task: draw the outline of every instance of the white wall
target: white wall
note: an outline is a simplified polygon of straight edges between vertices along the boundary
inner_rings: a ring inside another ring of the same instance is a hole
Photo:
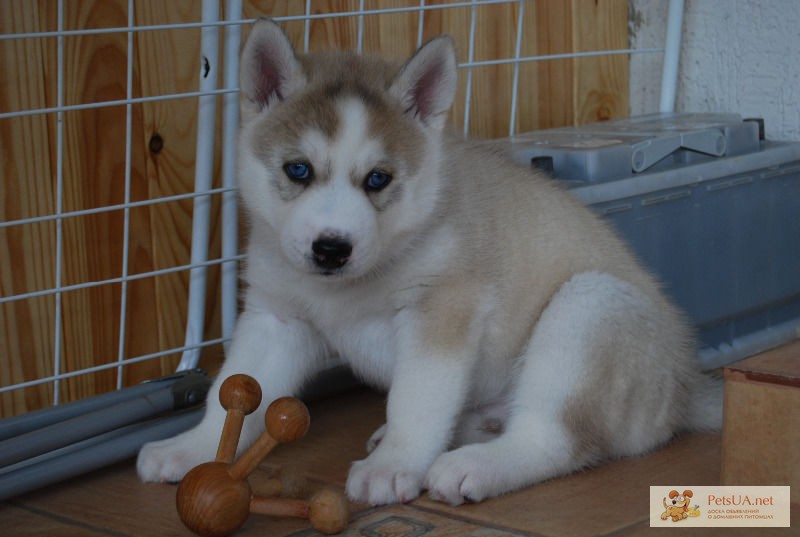
[[[765,119],[767,137],[771,139],[800,140],[800,0],[685,0],[682,47],[676,107],[676,111],[707,112],[735,112],[747,117],[761,117]],[[631,59],[631,115],[657,111],[660,87],[661,55],[634,55]],[[636,48],[663,46],[668,0],[630,0],[631,45]]]

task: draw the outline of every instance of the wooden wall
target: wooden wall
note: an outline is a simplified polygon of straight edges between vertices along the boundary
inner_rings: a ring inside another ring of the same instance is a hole
[[[527,63],[520,65],[517,132],[625,116],[628,104],[628,57],[607,57]],[[114,106],[63,113],[63,212],[115,205],[124,202],[126,107]],[[193,188],[196,99],[181,99],[132,105],[132,127],[130,200],[147,200],[189,191]],[[57,128],[55,113],[0,120],[0,222],[55,214],[56,210]],[[541,0],[525,2],[522,56],[627,47],[627,1],[623,0]],[[110,284],[62,294],[60,323],[61,373],[116,361],[118,355],[122,285]],[[53,375],[56,334],[54,295],[0,304],[0,385],[4,386]],[[128,358],[182,345],[187,299],[188,272],[129,282],[123,356]],[[64,105],[126,98],[127,34],[67,36],[63,37]],[[134,34],[132,96],[136,97],[197,90],[200,31],[196,29],[143,31]],[[57,106],[57,41],[54,37],[0,41],[0,113]],[[62,286],[121,276],[125,211],[118,210],[63,220]],[[129,275],[188,263],[190,256],[192,201],[181,201],[130,209]],[[51,221],[0,229],[0,297],[49,289],[56,284],[57,225]],[[513,65],[473,68],[469,134],[484,137],[508,136]],[[518,3],[477,7],[475,61],[514,57]],[[364,16],[363,51],[405,57],[416,48],[419,19],[415,12]],[[40,32],[57,30],[56,4],[51,0],[3,0],[0,4],[0,33]],[[127,0],[66,0],[64,14],[65,30],[127,26]],[[134,0],[137,26],[200,20],[200,2],[193,0]],[[462,63],[467,59],[471,8],[428,11],[424,17],[424,39],[446,32],[454,36]],[[359,21],[351,17],[310,22],[310,50],[332,47],[355,48]],[[16,414],[53,404],[52,383],[0,394],[0,416]],[[68,401],[115,389],[117,372],[113,370],[72,378],[61,383],[61,401]],[[303,15],[305,0],[247,0],[244,17]],[[173,371],[178,355],[125,367],[124,385]],[[218,271],[210,270],[207,337],[219,336],[219,313],[216,306]],[[312,0],[312,13],[358,9],[358,0]],[[466,71],[461,72],[458,98],[451,118],[459,130],[465,114]],[[366,9],[419,5],[415,0],[365,0]],[[304,21],[283,25],[298,47],[302,47]],[[203,364],[213,368],[221,356],[221,347],[206,349]],[[214,203],[212,231],[218,228],[218,203]],[[219,240],[214,238],[211,253],[218,256]],[[452,2],[427,0],[428,5]]]

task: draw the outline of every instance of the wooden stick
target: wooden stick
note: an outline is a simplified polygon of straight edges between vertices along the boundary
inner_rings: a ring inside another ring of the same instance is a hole
[[[290,517],[308,519],[316,530],[325,534],[333,534],[340,533],[348,523],[349,517],[349,504],[342,494],[329,489],[323,489],[312,496],[310,500],[294,500],[258,497],[254,496],[250,501],[250,512],[269,516]]]
[[[227,378],[220,387],[219,396],[220,403],[227,412],[216,456],[216,462],[222,462],[230,464],[235,456],[245,416],[253,412],[259,406],[262,396],[261,390],[257,381],[248,375],[236,374]]]
[[[276,498],[253,496],[250,501],[250,513],[279,517],[288,517],[309,519],[310,504],[308,500]]]
[[[264,457],[265,458],[278,443],[265,431],[247,451],[245,451],[237,461],[231,465],[228,472],[232,478],[238,481],[246,479],[258,466]]]
[[[235,480],[243,480],[252,473],[277,444],[292,442],[304,436],[308,429],[310,418],[306,406],[298,400],[290,397],[283,397],[272,402],[267,411],[265,420],[267,429],[256,441],[230,468],[229,473]]]
[[[222,432],[215,461],[230,464],[234,459],[243,425],[245,414],[237,409],[229,409],[227,413]]]

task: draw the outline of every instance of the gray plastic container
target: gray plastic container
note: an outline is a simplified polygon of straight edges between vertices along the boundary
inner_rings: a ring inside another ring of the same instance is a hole
[[[663,281],[666,290],[695,323],[701,343],[701,359],[705,367],[717,367],[800,336],[800,143],[764,141],[760,135],[760,123],[732,114],[657,114],[572,128],[553,129],[527,133],[509,140],[514,159],[552,171],[573,194],[610,220],[646,264]]]

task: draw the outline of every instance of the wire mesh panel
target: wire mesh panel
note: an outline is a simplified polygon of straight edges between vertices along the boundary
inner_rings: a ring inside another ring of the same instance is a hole
[[[451,33],[459,51],[460,80],[452,127],[470,136],[500,137],[530,130],[626,116],[628,108],[628,56],[661,49],[627,49],[627,2],[500,0],[443,1],[423,0],[253,0],[222,2],[119,0],[5,0],[0,3],[0,375],[0,415],[9,416],[112,390],[198,363],[214,370],[229,339],[236,313],[236,264],[240,259],[235,201],[236,60],[240,44],[255,16],[276,17],[299,50],[314,51],[333,47],[404,58],[430,37]]]

